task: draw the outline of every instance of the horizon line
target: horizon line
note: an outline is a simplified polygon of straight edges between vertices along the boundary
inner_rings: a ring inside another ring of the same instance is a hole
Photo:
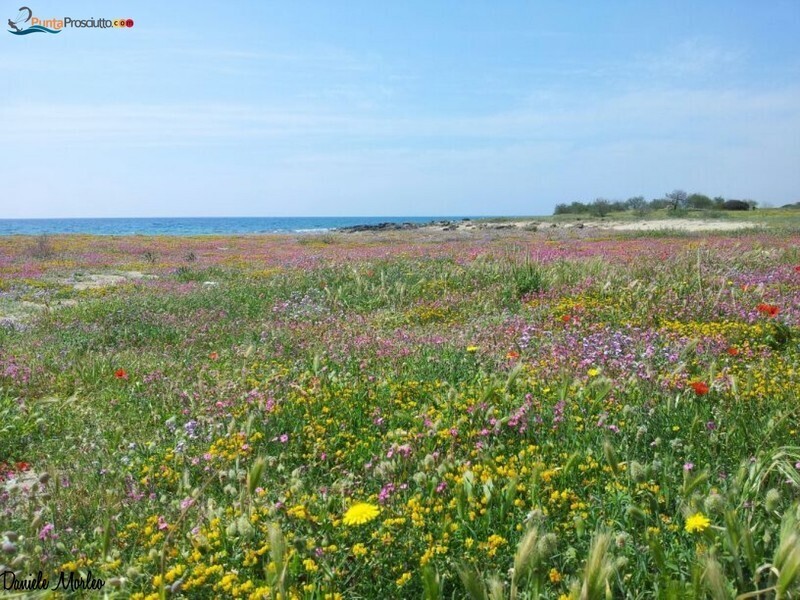
[[[68,220],[91,219],[343,219],[366,218],[385,218],[389,219],[410,218],[458,218],[462,219],[477,218],[506,217],[523,218],[547,215],[516,215],[504,213],[500,214],[448,215],[444,214],[426,215],[294,215],[290,216],[244,215],[230,215],[216,216],[212,215],[196,216],[126,216],[101,217],[97,216],[71,217],[0,217],[0,221],[39,220]]]

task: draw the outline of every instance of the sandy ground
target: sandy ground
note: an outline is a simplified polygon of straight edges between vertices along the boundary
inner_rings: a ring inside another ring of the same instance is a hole
[[[419,229],[423,231],[442,231],[519,230],[533,231],[551,229],[583,229],[617,231],[640,231],[675,230],[692,232],[711,231],[729,231],[759,227],[758,223],[743,221],[711,220],[691,219],[662,219],[660,220],[620,221],[555,222],[529,220],[509,221],[458,221],[445,228],[440,225],[429,225]]]
[[[685,231],[728,231],[758,227],[760,225],[754,222],[738,221],[710,220],[682,219],[667,219],[663,220],[628,222],[621,222],[609,223],[609,229],[623,231],[648,231],[668,229],[673,229]]]

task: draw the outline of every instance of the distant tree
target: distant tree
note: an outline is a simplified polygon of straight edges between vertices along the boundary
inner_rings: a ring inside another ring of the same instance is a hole
[[[673,192],[666,194],[665,198],[668,204],[668,207],[672,210],[676,210],[679,208],[685,208],[688,196],[685,191],[676,189]]]
[[[625,202],[621,201],[615,201],[610,204],[610,212],[623,212],[627,210],[627,206]]]
[[[715,208],[722,208],[725,201],[725,197],[718,196],[713,199],[713,200]]]
[[[656,210],[668,207],[668,201],[663,198],[654,198],[649,204],[649,209]]]
[[[746,201],[738,200],[728,200],[723,203],[722,209],[726,210],[741,211],[745,211],[750,210],[750,205]]]
[[[750,199],[746,199],[745,201],[748,205],[750,209],[750,210],[754,210],[758,207],[758,202]]]
[[[612,204],[607,200],[602,198],[598,198],[593,202],[591,206],[593,211],[597,216],[602,217],[606,216],[611,210]]]
[[[639,211],[647,207],[647,202],[643,196],[635,196],[628,199],[625,203],[630,210]]]
[[[572,201],[568,206],[565,202],[555,206],[554,214],[584,214],[589,212],[592,210],[591,205],[576,201]]]
[[[705,195],[697,193],[692,193],[694,194],[689,195],[686,201],[688,207],[698,209],[709,209],[714,206],[714,202],[712,199]]]

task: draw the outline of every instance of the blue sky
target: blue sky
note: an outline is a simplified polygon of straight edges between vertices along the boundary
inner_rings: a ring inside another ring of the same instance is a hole
[[[0,218],[113,216],[508,215],[550,214],[556,203],[643,195],[651,199],[677,188],[777,205],[800,200],[800,4],[797,0],[680,2],[360,1],[216,3],[29,1],[35,17],[133,18],[131,30],[65,30],[58,34],[0,35]],[[3,20],[17,16],[19,1],[2,0]]]

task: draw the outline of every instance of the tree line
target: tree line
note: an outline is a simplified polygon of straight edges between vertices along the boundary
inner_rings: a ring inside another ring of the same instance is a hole
[[[720,196],[712,198],[703,194],[697,193],[689,194],[682,190],[675,190],[661,197],[648,201],[642,196],[635,196],[623,201],[600,198],[588,203],[575,201],[569,204],[563,203],[557,204],[554,211],[554,215],[567,214],[584,214],[602,217],[614,212],[632,211],[638,214],[645,214],[653,210],[664,209],[676,211],[692,209],[699,210],[755,210],[757,202],[750,200],[740,200],[726,199]]]

